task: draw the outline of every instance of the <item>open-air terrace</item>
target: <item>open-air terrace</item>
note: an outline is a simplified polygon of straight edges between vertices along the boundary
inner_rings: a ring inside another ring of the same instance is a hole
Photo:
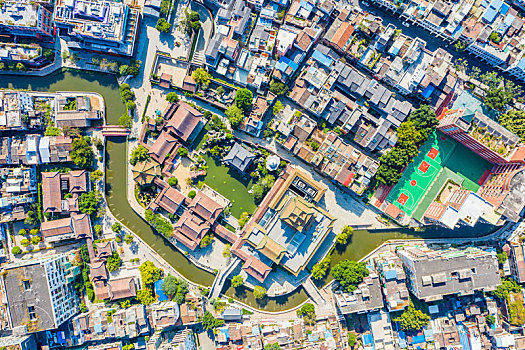
[[[2,6],[0,8],[0,23],[6,25],[20,26],[27,27],[36,27],[38,22],[38,17],[39,5],[33,2],[25,1],[11,1],[7,2],[2,2]]]

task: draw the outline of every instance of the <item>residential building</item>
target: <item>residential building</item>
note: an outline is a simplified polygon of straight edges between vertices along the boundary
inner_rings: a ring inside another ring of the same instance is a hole
[[[36,201],[37,185],[37,175],[35,166],[29,167],[21,166],[23,167],[4,167],[0,168],[0,222],[7,222],[25,219],[28,208]]]
[[[380,278],[386,307],[388,308],[389,312],[403,310],[409,305],[410,301],[408,290],[406,284],[406,276],[400,259],[394,253],[388,252],[379,254],[374,260],[375,267]]]
[[[525,245],[521,242],[516,241],[508,242],[509,248],[509,257],[510,269],[511,277],[519,283],[525,283]]]
[[[104,112],[98,98],[91,96],[84,95],[82,96],[68,96],[58,95],[55,100],[54,112],[53,117],[55,126],[60,128],[69,127],[83,128],[90,127],[94,121],[102,120]]]
[[[150,308],[153,322],[153,326],[155,329],[162,330],[162,329],[174,326],[179,323],[180,313],[180,309],[178,304],[172,301],[165,301],[163,302],[159,302],[152,304]]]
[[[51,7],[51,1],[42,0],[40,1],[31,1],[27,0],[17,1],[9,0],[4,2],[0,10],[0,32],[11,36],[20,37],[34,38],[38,40],[51,40],[53,36],[53,15]]]
[[[138,9],[130,7],[124,3],[107,0],[57,0],[55,4],[54,19],[55,24],[59,30],[59,35],[73,38],[68,43],[68,48],[72,50],[86,50],[115,55],[132,56],[134,51],[135,42],[139,25],[140,14]]]
[[[471,191],[457,188],[449,192],[448,196],[441,202],[435,201],[430,204],[424,215],[425,221],[444,226],[453,229],[462,225],[474,226],[480,221],[495,224],[499,221],[500,215],[495,213],[493,205],[477,194]]]
[[[340,291],[334,292],[335,301],[338,308],[341,312],[343,314],[365,313],[382,309],[384,305],[381,289],[380,279],[376,272],[369,266],[369,275],[363,279],[362,283],[358,285],[357,289],[352,292],[342,292]]]
[[[461,295],[470,295],[477,291],[492,291],[501,283],[496,255],[494,250],[485,250],[475,247],[457,249],[453,248],[432,250],[425,246],[411,246],[400,249],[397,253],[401,260],[406,272],[408,288],[416,297],[427,302],[441,299],[446,295],[456,294]]]
[[[10,349],[23,350],[32,350],[37,348],[36,341],[34,334],[18,335],[13,335],[8,336],[4,335],[0,338],[0,348]]]
[[[66,254],[59,254],[50,257],[21,261],[6,265],[2,268],[1,279],[5,294],[2,299],[7,302],[8,312],[8,320],[10,328],[25,327],[28,333],[38,332],[57,328],[78,312],[80,303],[73,285],[74,278],[68,278],[68,273],[72,268]]]

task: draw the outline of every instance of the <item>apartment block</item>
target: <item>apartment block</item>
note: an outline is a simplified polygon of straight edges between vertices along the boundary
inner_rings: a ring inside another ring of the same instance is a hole
[[[70,264],[68,256],[64,254],[60,254],[45,258],[22,261],[6,265],[2,268],[1,279],[5,293],[3,297],[7,304],[9,325],[12,329],[18,327],[25,327],[28,333],[54,329],[58,327],[78,312],[80,303],[73,285],[73,280],[80,270],[75,268]]]

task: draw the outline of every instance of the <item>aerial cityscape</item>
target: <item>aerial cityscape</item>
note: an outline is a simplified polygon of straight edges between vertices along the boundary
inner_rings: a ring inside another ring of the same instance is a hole
[[[370,350],[423,349],[466,350],[525,349],[525,1],[517,0],[0,0],[0,350],[199,350],[359,349]]]

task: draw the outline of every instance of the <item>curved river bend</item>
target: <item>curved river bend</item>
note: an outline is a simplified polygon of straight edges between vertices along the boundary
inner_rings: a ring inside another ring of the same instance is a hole
[[[112,214],[130,229],[138,235],[179,272],[189,280],[202,285],[211,286],[215,276],[193,265],[190,261],[159,234],[155,233],[145,221],[133,211],[126,198],[126,169],[127,163],[125,138],[109,138],[106,143],[106,198]],[[97,92],[104,97],[106,105],[106,119],[109,124],[117,124],[119,116],[125,112],[125,106],[121,101],[117,81],[113,75],[81,71],[61,70],[45,77],[13,76],[5,76],[0,82],[0,88],[11,88],[44,91],[86,91]],[[344,259],[358,260],[388,239],[453,237],[458,235],[458,231],[442,230],[426,230],[424,233],[407,230],[372,232],[364,230],[355,231],[351,241],[342,251],[334,251],[332,258],[332,265]],[[299,305],[308,298],[302,287],[287,295],[273,298],[266,298],[262,303],[255,300],[250,290],[246,289],[236,290],[227,284],[225,294],[235,298],[253,307],[269,311],[280,311],[292,308]],[[476,229],[468,229],[461,232],[461,237],[478,237],[490,231],[493,227],[476,227]]]

